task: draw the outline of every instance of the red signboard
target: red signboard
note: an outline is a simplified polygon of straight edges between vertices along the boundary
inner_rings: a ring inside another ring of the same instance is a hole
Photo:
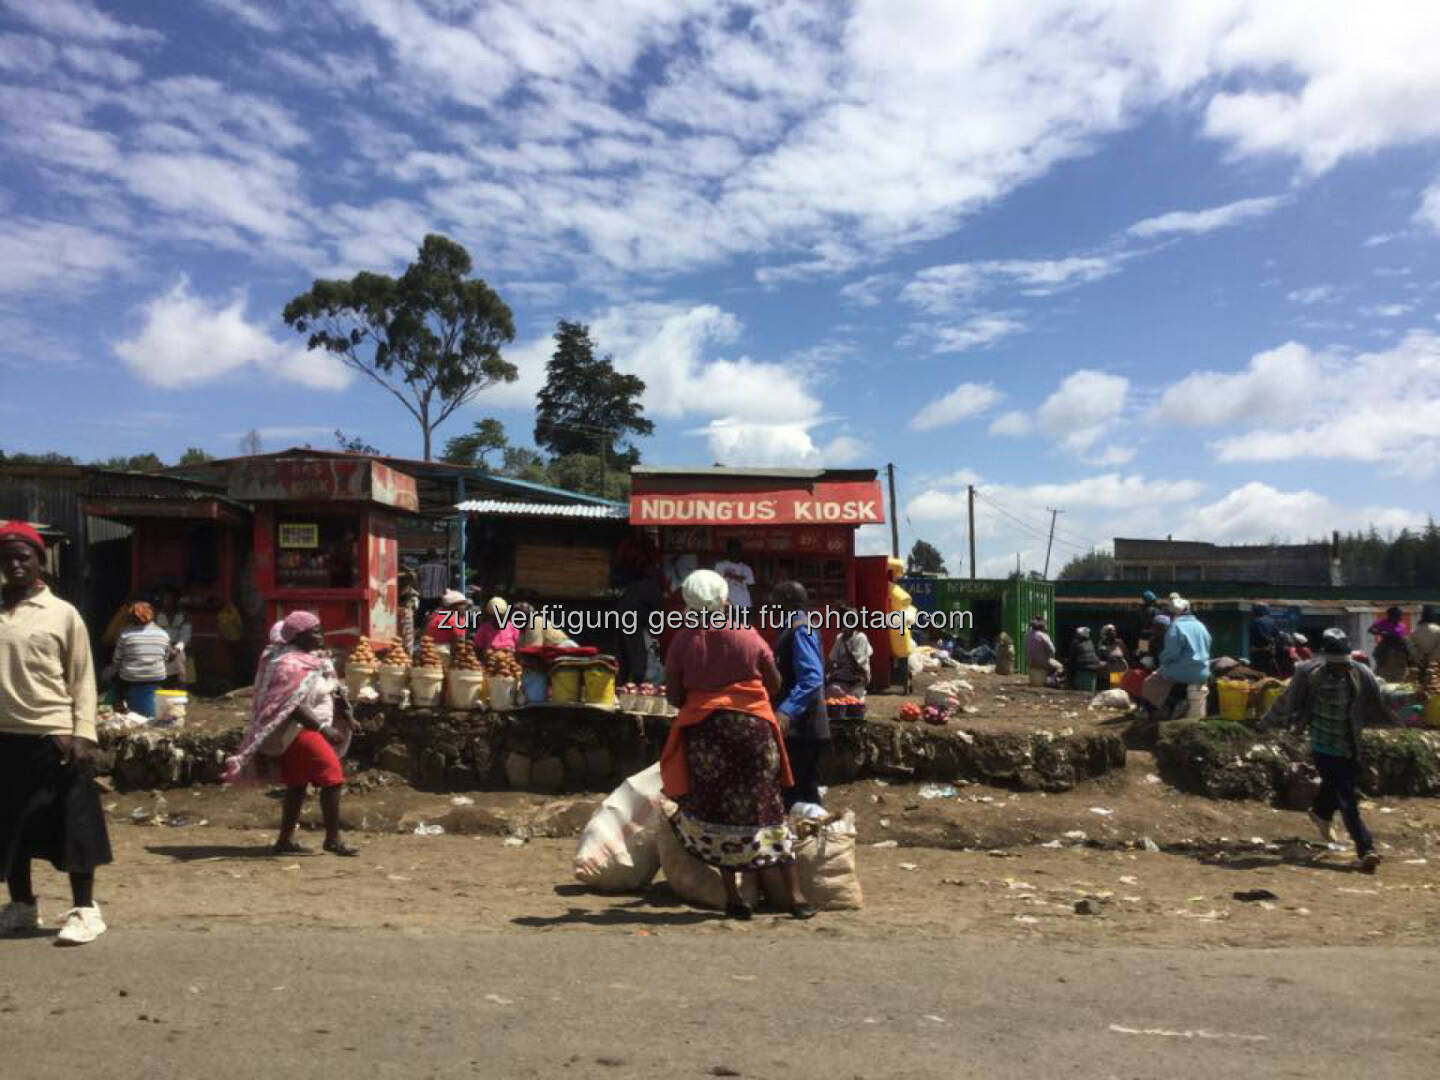
[[[368,501],[411,511],[419,510],[415,478],[391,469],[379,462],[361,458],[297,458],[256,458],[242,463],[233,470],[229,479],[229,495],[234,499],[250,502],[297,500],[302,501]]]
[[[818,482],[811,486],[738,492],[670,492],[632,493],[630,500],[630,521],[632,525],[779,525],[783,524],[856,525],[884,522],[881,488],[877,480],[860,482]]]

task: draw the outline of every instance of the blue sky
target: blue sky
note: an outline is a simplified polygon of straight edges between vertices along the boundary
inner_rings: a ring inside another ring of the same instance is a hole
[[[452,0],[199,0],[183,3],[0,0],[0,361],[7,373],[4,447],[92,457],[199,446],[225,456],[253,426],[269,448],[330,442],[337,426],[396,454],[419,455],[419,431],[398,404],[291,336],[278,312],[315,277],[402,268],[428,230],[456,237],[516,313],[518,383],[493,389],[439,432],[440,441],[493,414],[524,442],[556,318],[583,319],[618,364],[647,380],[651,463],[897,465],[904,541],[932,539],[960,570],[965,484],[980,483],[980,572],[1043,564],[1046,508],[1063,509],[1054,562],[1118,534],[1225,540],[1303,539],[1374,523],[1384,531],[1423,523],[1440,497],[1440,6],[1399,2],[949,3],[491,2]]]

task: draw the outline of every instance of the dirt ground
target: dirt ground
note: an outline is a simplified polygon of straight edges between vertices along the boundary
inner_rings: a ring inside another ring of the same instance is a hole
[[[854,813],[859,833],[858,868],[867,903],[860,913],[827,913],[793,933],[866,938],[985,936],[1080,945],[1253,946],[1433,942],[1440,931],[1440,800],[1384,799],[1363,807],[1386,862],[1375,877],[1353,871],[1353,851],[1321,847],[1304,815],[1252,802],[1226,803],[1180,794],[1160,781],[1149,753],[1131,751],[1126,769],[1062,794],[1020,793],[980,786],[899,785],[869,779],[829,791],[827,806]],[[545,930],[605,929],[638,934],[744,934],[764,922],[741,926],[683,906],[660,880],[645,896],[598,896],[577,887],[570,872],[575,839],[602,795],[553,799],[513,791],[459,796],[421,794],[389,774],[371,772],[355,777],[343,803],[346,823],[364,850],[358,859],[268,857],[279,808],[275,792],[205,788],[105,795],[117,862],[100,877],[100,898],[115,925],[157,928],[251,925],[390,928],[419,933],[438,926],[492,932],[517,927]],[[977,713],[957,718],[958,725],[1054,730],[1113,722],[1107,714],[1088,711],[1084,695],[1030,688],[1021,677],[967,676],[978,686]],[[247,702],[242,696],[196,705],[191,724],[222,727],[242,722]],[[892,715],[905,698],[885,694],[871,699],[872,716]],[[1267,889],[1274,899],[1236,900],[1234,893]],[[1075,903],[1089,898],[1100,914],[1076,914]],[[417,835],[420,824],[442,826],[444,835]],[[313,830],[319,810],[311,800],[304,825]]]

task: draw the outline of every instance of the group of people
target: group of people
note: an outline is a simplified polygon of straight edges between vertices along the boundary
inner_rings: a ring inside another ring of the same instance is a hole
[[[110,687],[112,703],[117,709],[152,718],[156,716],[156,694],[164,686],[184,687],[193,684],[197,674],[191,648],[193,627],[176,590],[168,588],[161,591],[158,606],[147,601],[129,602],[121,608],[102,637],[102,643],[112,646],[111,662],[100,671],[100,682]]]

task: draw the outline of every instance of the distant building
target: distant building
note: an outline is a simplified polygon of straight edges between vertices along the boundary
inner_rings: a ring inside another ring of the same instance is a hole
[[[1327,543],[1288,545],[1273,544],[1224,546],[1204,542],[1115,538],[1113,542],[1117,579],[1124,582],[1161,583],[1217,581],[1288,586],[1336,586],[1342,584],[1336,547]]]

